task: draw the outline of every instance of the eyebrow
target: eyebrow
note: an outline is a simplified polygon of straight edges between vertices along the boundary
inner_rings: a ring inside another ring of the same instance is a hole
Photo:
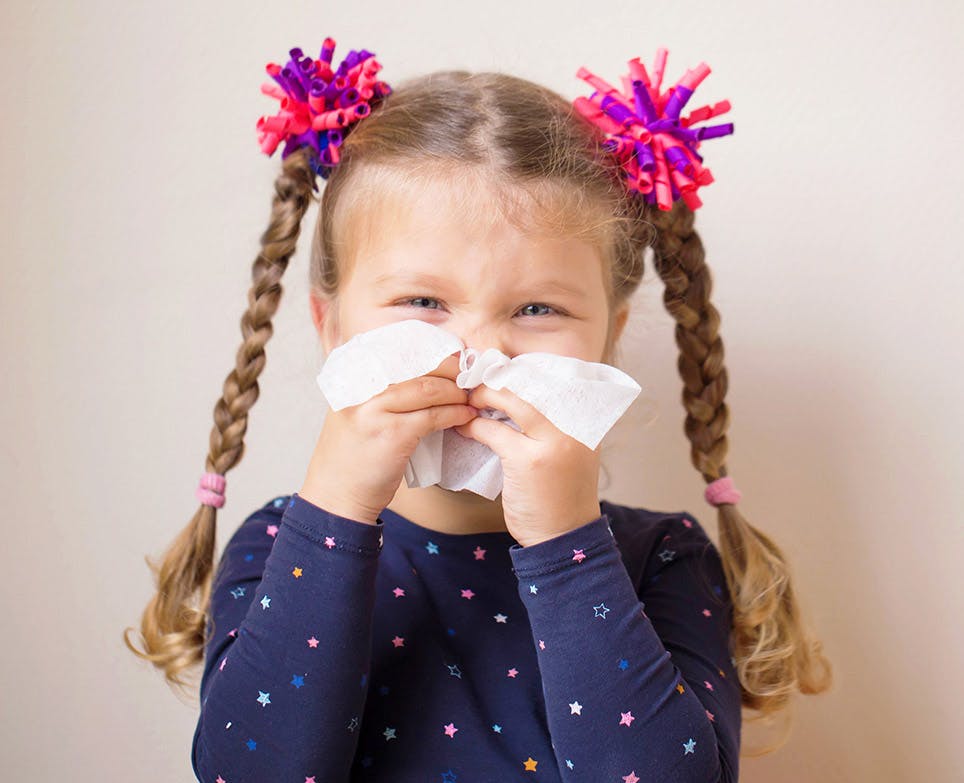
[[[379,287],[385,287],[389,284],[398,283],[402,284],[434,286],[440,288],[449,285],[450,281],[442,277],[425,273],[411,272],[390,272],[377,276],[372,284]],[[582,297],[586,292],[585,286],[570,285],[562,281],[554,280],[546,280],[535,283],[530,287],[548,290],[563,294],[569,294]]]

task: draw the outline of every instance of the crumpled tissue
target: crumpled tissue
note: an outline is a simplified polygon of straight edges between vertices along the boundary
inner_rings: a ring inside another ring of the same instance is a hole
[[[459,351],[460,370],[455,383],[466,390],[483,383],[495,390],[506,388],[544,414],[559,429],[593,450],[640,393],[642,388],[631,376],[610,365],[544,352],[529,352],[510,358],[494,347],[481,351],[465,347],[456,334],[419,319],[406,319],[359,333],[330,351],[316,380],[332,410],[360,404],[383,391],[390,385],[421,376],[437,368],[445,358]],[[406,467],[405,477],[408,487],[423,487],[435,484],[450,490],[468,489],[492,501],[502,491],[503,477],[500,457],[486,445],[457,433],[453,428],[430,433],[419,442]],[[478,415],[499,420],[518,431],[522,429],[502,411],[484,408]]]

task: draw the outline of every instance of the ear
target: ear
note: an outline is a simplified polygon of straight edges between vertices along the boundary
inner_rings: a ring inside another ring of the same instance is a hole
[[[326,354],[330,353],[335,343],[337,336],[337,321],[335,301],[314,291],[310,291],[309,298],[312,321],[319,336]]]
[[[615,344],[619,339],[628,320],[629,312],[629,303],[627,302],[621,305],[615,316],[613,326],[613,343]]]

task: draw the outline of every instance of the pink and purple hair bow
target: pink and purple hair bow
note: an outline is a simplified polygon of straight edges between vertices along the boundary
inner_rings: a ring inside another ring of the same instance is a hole
[[[351,50],[334,71],[331,64],[336,42],[331,38],[325,38],[318,59],[305,56],[299,47],[289,50],[290,59],[285,67],[269,62],[265,69],[277,84],[263,83],[262,92],[281,101],[277,115],[259,118],[257,124],[258,140],[263,152],[271,156],[281,141],[285,142],[282,159],[305,145],[312,149],[311,168],[325,179],[340,159],[338,148],[353,125],[368,115],[373,107],[392,92],[391,87],[375,77],[381,66],[371,52]]]
[[[661,47],[657,51],[651,78],[638,57],[628,61],[629,75],[623,76],[621,92],[582,66],[575,74],[596,89],[589,97],[580,97],[573,100],[574,109],[608,135],[603,145],[617,157],[627,187],[642,194],[647,202],[667,211],[679,197],[693,210],[702,205],[696,189],[714,181],[710,170],[701,165],[703,159],[697,152],[701,140],[733,134],[733,123],[692,128],[695,123],[723,114],[731,108],[728,100],[693,110],[681,119],[680,113],[698,86],[710,72],[709,66],[702,62],[694,69],[688,69],[682,78],[665,92],[660,92],[668,51]]]

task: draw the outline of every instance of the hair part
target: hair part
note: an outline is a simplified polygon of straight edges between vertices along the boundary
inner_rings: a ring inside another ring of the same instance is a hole
[[[710,301],[712,281],[692,212],[679,200],[665,213],[629,192],[620,177],[618,162],[602,145],[604,137],[558,92],[504,73],[472,73],[462,70],[437,72],[402,83],[343,139],[340,160],[327,179],[312,240],[309,279],[312,292],[335,305],[369,226],[386,215],[378,205],[391,194],[413,194],[428,177],[467,180],[495,198],[495,215],[522,228],[581,238],[596,244],[608,269],[609,329],[603,361],[614,365],[617,352],[613,323],[616,312],[627,307],[642,279],[645,248],[652,247],[655,267],[664,284],[664,306],[677,322],[678,369],[683,382],[684,430],[691,444],[691,462],[707,483],[726,475],[729,418],[719,314]],[[718,507],[721,559],[733,603],[733,648],[744,706],[764,717],[786,708],[793,693],[817,694],[831,686],[831,666],[803,622],[785,556],[770,538],[748,523],[734,504]],[[224,474],[242,459],[248,411],[258,398],[257,378],[265,366],[264,350],[282,291],[280,280],[294,251],[304,215],[313,199],[314,174],[303,148],[284,159],[260,253],[254,261],[247,309],[241,320],[243,342],[216,406],[205,469]],[[144,610],[140,629],[146,652],[137,651],[124,635],[126,646],[161,669],[170,683],[183,684],[179,674],[203,659],[213,569],[216,509],[202,505],[156,565],[147,560],[157,580],[157,592]],[[477,198],[470,186],[460,204],[468,221],[492,217],[492,203]],[[325,323],[337,329],[337,306],[331,306]]]

